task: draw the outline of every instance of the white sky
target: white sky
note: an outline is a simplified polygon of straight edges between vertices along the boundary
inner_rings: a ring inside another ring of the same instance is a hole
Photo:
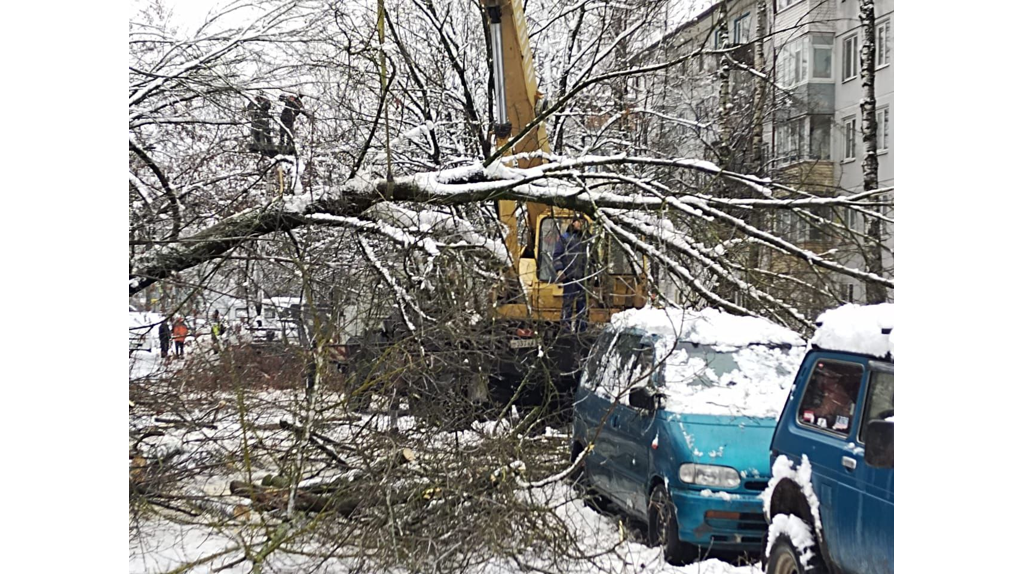
[[[205,20],[206,16],[224,6],[238,0],[164,0],[167,7],[171,10],[173,23],[183,32],[192,32]],[[671,30],[694,16],[715,2],[713,0],[670,0],[667,28]],[[133,16],[143,7],[149,4],[153,0],[131,0],[132,12]]]
[[[238,0],[164,0],[164,4],[169,10],[171,14],[171,21],[182,33],[192,33],[204,22],[209,14],[217,12],[224,7]],[[131,0],[131,12],[133,16],[155,0]]]

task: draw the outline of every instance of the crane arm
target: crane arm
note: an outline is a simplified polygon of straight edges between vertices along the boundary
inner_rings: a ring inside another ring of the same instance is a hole
[[[496,142],[499,148],[536,118],[537,104],[541,99],[530,46],[522,0],[480,0],[486,10],[491,38],[492,62],[497,108],[497,120],[494,127]],[[499,201],[499,217],[510,229],[506,242],[517,263],[520,250],[515,213],[516,201]],[[544,123],[539,123],[534,130],[513,147],[512,153],[517,154],[536,151],[551,152]],[[542,204],[527,202],[527,222],[531,239],[536,231],[539,219],[544,213],[550,213],[551,208]],[[543,158],[531,158],[519,161],[519,167],[534,167],[544,162]]]

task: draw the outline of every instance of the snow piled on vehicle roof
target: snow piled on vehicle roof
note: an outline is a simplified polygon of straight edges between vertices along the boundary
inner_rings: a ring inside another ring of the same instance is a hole
[[[698,344],[734,347],[741,347],[754,344],[803,346],[805,341],[797,333],[763,318],[738,316],[710,308],[697,311],[677,309],[662,309],[649,306],[642,309],[623,311],[612,316],[611,323],[615,329],[637,328],[661,336]]]
[[[887,355],[894,357],[894,329],[895,305],[890,303],[871,305],[861,305],[849,304],[826,311],[819,316],[817,323],[820,325],[810,343],[822,349],[858,353],[883,358]],[[883,329],[890,330],[890,334],[883,334]]]

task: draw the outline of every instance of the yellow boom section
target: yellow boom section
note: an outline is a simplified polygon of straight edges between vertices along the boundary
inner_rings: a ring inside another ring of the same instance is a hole
[[[495,127],[495,139],[499,149],[537,117],[537,106],[543,96],[539,91],[522,0],[479,0],[487,12],[493,57],[498,61],[492,62],[498,118]],[[546,216],[571,217],[572,211],[526,201],[528,236],[534,250],[523,258],[524,246],[520,245],[515,201],[499,200],[498,205],[499,217],[509,230],[505,243],[513,259],[515,273],[528,294],[529,304],[507,304],[499,306],[499,315],[512,318],[531,317],[558,320],[561,306],[562,288],[559,284],[541,281],[538,276],[538,259],[541,249],[538,233],[541,219]],[[589,312],[592,322],[605,322],[615,310],[643,304],[642,290],[636,278],[619,278],[614,281],[609,280],[600,288],[601,296],[590,299]],[[511,153],[518,154],[540,151],[550,153],[545,124],[541,122],[513,146]],[[525,168],[538,166],[546,161],[542,157],[518,160],[518,167]]]
[[[493,56],[501,58],[502,77],[495,77],[495,81],[504,83],[505,107],[511,132],[503,138],[501,133],[496,134],[496,143],[499,148],[507,143],[510,137],[521,133],[524,127],[536,118],[536,107],[542,96],[539,90],[529,40],[522,0],[482,0],[482,4],[491,11],[497,8],[500,19],[501,53]],[[507,244],[518,264],[518,257],[522,247],[518,243],[517,225],[515,219],[516,201],[500,201],[499,206],[500,218],[510,229]],[[551,152],[544,123],[541,123],[528,135],[513,146],[512,153],[516,154],[536,151]],[[526,203],[530,236],[536,232],[540,215],[552,212],[550,207],[535,203]],[[541,158],[518,161],[519,167],[534,167],[544,162]],[[494,22],[494,16],[489,12],[490,22]]]

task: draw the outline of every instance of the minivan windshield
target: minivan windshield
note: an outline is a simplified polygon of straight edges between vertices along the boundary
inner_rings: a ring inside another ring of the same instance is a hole
[[[665,408],[673,412],[699,414],[740,415],[755,417],[777,417],[802,359],[804,349],[785,346],[751,345],[740,347],[724,347],[703,345],[679,341],[661,364],[656,379],[666,397]]]

